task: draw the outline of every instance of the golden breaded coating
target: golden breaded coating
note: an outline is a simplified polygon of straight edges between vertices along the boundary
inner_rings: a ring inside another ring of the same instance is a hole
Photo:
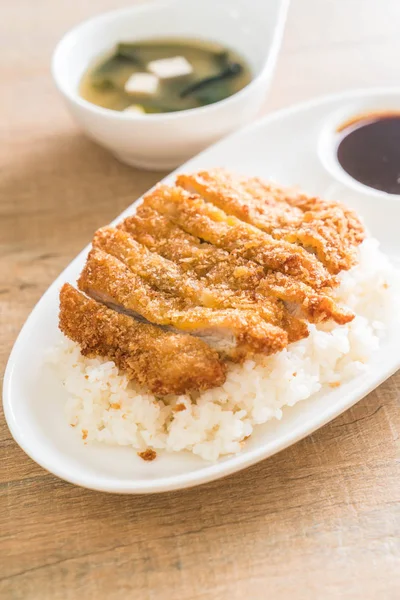
[[[121,228],[106,227],[99,230],[95,233],[92,244],[94,248],[98,248],[120,260],[132,271],[146,281],[150,286],[167,294],[184,300],[188,306],[202,306],[214,309],[232,307],[229,301],[234,302],[236,308],[240,308],[240,295],[235,295],[226,286],[222,287],[209,286],[206,281],[191,277],[186,270],[182,269],[172,261],[167,259],[155,252],[150,251],[125,230]],[[260,299],[264,302],[263,313],[265,319],[273,322],[274,316],[280,309],[276,301],[268,301],[265,297]],[[256,309],[252,294],[245,299]],[[275,317],[276,322],[281,321],[281,315]]]
[[[266,275],[263,268],[255,263],[238,258],[223,250],[203,242],[181,229],[145,203],[140,206],[135,215],[126,219],[120,226],[135,238],[170,260],[175,261],[184,271],[206,283],[210,290],[217,289],[219,293],[232,295],[241,302],[248,301],[249,296],[258,303],[277,300],[299,304],[305,317],[313,322],[333,319],[340,324],[350,321],[355,317],[351,312],[337,305],[327,294],[315,290],[291,276],[271,272]],[[285,326],[291,341],[298,340],[300,332],[304,338],[309,333],[304,325],[296,322],[291,315]],[[281,311],[279,318],[284,321],[283,316],[289,312],[285,308],[285,312]],[[271,321],[276,325],[278,321]]]
[[[277,240],[253,226],[241,221],[237,217],[227,215],[220,209],[205,201],[199,196],[177,187],[173,188],[160,185],[144,198],[144,203],[165,215],[187,232],[229,252],[239,257],[258,263],[267,270],[274,270],[293,276],[317,289],[322,287],[335,285],[336,281],[329,273],[318,259],[303,248],[285,241]]]
[[[203,287],[198,281],[187,276],[176,264],[149,250],[142,244],[138,242],[123,230],[110,227],[104,227],[95,233],[92,243],[93,247],[98,248],[122,261],[135,273],[145,280],[152,286],[174,296],[178,296],[196,304],[203,291]]]
[[[329,202],[317,197],[312,197],[266,184],[259,179],[255,178],[246,180],[243,184],[245,188],[253,197],[258,204],[265,205],[266,196],[270,196],[272,189],[278,198],[286,195],[286,203],[293,209],[302,210],[302,216],[294,223],[284,223],[271,232],[274,237],[303,245],[311,248],[332,273],[336,274],[343,270],[348,270],[357,263],[357,247],[365,238],[365,230],[355,212],[338,202]]]
[[[65,284],[60,293],[60,313],[59,322],[61,331],[68,337],[79,344],[83,355],[94,357],[98,356],[113,360],[119,368],[125,371],[131,379],[146,387],[155,395],[182,394],[195,390],[203,390],[222,385],[226,376],[226,368],[216,352],[200,339],[188,335],[165,332],[161,328],[148,324],[141,323],[130,317],[114,311],[85,296],[69,284]]]
[[[230,255],[227,251],[207,243],[188,233],[174,223],[166,216],[153,209],[145,202],[139,205],[135,214],[125,219],[118,227],[124,229],[138,241],[154,252],[158,253],[179,265],[182,270],[199,278],[210,276],[211,282],[213,272],[225,263]],[[221,273],[221,283],[227,279],[228,273]],[[260,275],[264,273],[263,267],[258,266]]]
[[[269,202],[271,196],[277,201],[287,203],[290,207],[298,209],[303,212],[305,221],[310,222],[314,219],[323,221],[327,226],[337,232],[341,237],[341,243],[358,246],[365,238],[365,230],[360,220],[355,212],[341,203],[334,201],[328,201],[316,196],[310,196],[302,192],[292,188],[285,188],[270,182],[266,182],[256,177],[252,178],[241,178],[242,185],[255,197],[262,203]]]
[[[311,287],[299,282],[294,284],[293,280],[280,273],[271,273],[262,279],[257,289],[260,294],[272,294],[278,297],[287,303],[295,304],[300,306],[302,311],[310,322],[316,323],[329,320],[333,320],[341,326],[353,320],[355,316],[351,310],[337,304],[334,299],[327,294],[313,291]]]
[[[136,240],[148,245],[154,254],[158,253],[178,265],[182,272],[179,280],[183,282],[186,274],[190,273],[190,280],[196,279],[201,287],[195,303],[212,308],[235,308],[256,311],[265,320],[284,329],[287,333],[290,342],[309,336],[306,322],[292,316],[277,296],[257,292],[256,288],[264,273],[263,269],[255,264],[253,275],[243,260],[242,274],[238,272],[238,263],[225,251],[218,249],[191,236],[169,222],[167,218],[142,205],[138,209],[137,214],[126,219],[118,226]],[[247,273],[246,285],[239,283]],[[185,288],[181,285],[178,292]]]
[[[149,322],[193,334],[205,339],[222,354],[236,360],[242,360],[249,354],[261,353],[267,355],[278,351],[287,345],[287,335],[284,330],[265,321],[256,312],[236,309],[227,309],[215,310],[200,306],[189,305],[184,299],[168,295],[155,289],[116,258],[96,248],[90,252],[84,269],[78,281],[78,287],[88,295],[112,308],[125,312],[133,316],[141,316]]]
[[[190,192],[198,193],[207,201],[212,203],[227,213],[255,226],[276,238],[311,249],[331,273],[335,274],[344,269],[348,269],[355,263],[357,245],[364,239],[364,230],[355,213],[338,203],[329,203],[317,198],[311,198],[293,191],[262,183],[260,179],[236,177],[221,168],[189,175],[179,175],[176,183]]]

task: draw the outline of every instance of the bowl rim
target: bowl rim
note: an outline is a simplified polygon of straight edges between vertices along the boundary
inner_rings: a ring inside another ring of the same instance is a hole
[[[128,14],[150,13],[177,3],[183,0],[171,0],[167,1],[157,1],[150,4],[144,4],[102,12],[78,23],[65,32],[54,49],[51,59],[51,72],[53,80],[58,90],[67,100],[85,110],[101,117],[124,122],[153,122],[177,120],[191,115],[196,116],[222,108],[228,104],[233,103],[254,91],[262,80],[266,79],[268,75],[273,73],[276,64],[276,60],[283,35],[290,0],[275,0],[278,2],[277,17],[269,47],[264,63],[259,71],[246,86],[237,92],[226,98],[208,105],[174,112],[143,114],[128,113],[98,106],[81,97],[78,90],[74,91],[68,88],[58,66],[60,58],[73,37],[78,34],[82,35],[87,27],[97,23],[106,22],[110,19],[122,17]]]

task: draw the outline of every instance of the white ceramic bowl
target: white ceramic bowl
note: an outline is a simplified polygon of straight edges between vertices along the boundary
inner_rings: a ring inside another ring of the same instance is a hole
[[[229,132],[242,126],[254,117],[260,109],[269,86],[281,40],[289,0],[179,0],[164,4],[153,3],[106,13],[88,20],[69,31],[58,44],[53,55],[52,72],[55,82],[73,116],[88,136],[109,150],[124,163],[142,168],[161,169],[173,168]],[[252,82],[238,93],[220,102],[201,108],[166,114],[136,115],[104,109],[90,103],[79,96],[78,88],[81,77],[89,65],[99,56],[121,41],[137,40],[157,36],[182,36],[215,40],[238,51],[249,63],[254,75]]]
[[[369,187],[358,181],[345,171],[338,160],[337,153],[338,147],[344,133],[340,128],[343,124],[356,117],[361,115],[376,114],[390,112],[399,113],[399,103],[397,99],[393,101],[388,101],[387,94],[362,94],[355,96],[351,102],[334,112],[326,121],[319,137],[318,152],[321,161],[323,165],[334,178],[358,192],[366,194],[368,197],[385,198],[400,200],[400,194],[389,194],[383,191]]]

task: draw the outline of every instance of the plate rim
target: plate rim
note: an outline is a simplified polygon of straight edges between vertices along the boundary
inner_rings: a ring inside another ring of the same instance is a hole
[[[62,281],[66,281],[65,272],[90,248],[90,242],[82,251],[77,254],[49,286],[35,305],[25,321],[14,343],[8,359],[4,375],[2,399],[5,419],[13,438],[29,457],[47,471],[68,482],[88,489],[112,493],[131,494],[159,493],[188,488],[210,482],[230,475],[255,464],[279,452],[305,438],[350,408],[380,385],[400,368],[400,356],[379,372],[379,376],[371,379],[366,378],[357,393],[347,392],[341,400],[314,417],[307,426],[299,425],[277,442],[263,444],[245,454],[237,454],[230,457],[229,462],[222,459],[210,464],[205,462],[204,466],[188,473],[140,481],[120,481],[102,477],[100,483],[96,483],[96,475],[85,478],[76,477],[66,469],[55,465],[28,443],[19,427],[12,405],[12,384],[16,357],[25,335],[34,325],[39,315],[38,307],[46,296]],[[243,128],[228,135],[195,156],[162,179],[161,181],[167,181],[177,172],[183,169],[192,162],[218,146],[281,118],[285,118],[293,114],[348,98],[354,99],[369,95],[378,96],[400,96],[400,86],[375,87],[348,89],[338,93],[320,96],[271,112]],[[121,219],[127,214],[131,214],[143,196],[140,196],[115,219],[113,223]]]

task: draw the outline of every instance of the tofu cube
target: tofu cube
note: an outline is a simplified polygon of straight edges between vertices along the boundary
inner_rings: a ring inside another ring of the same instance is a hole
[[[145,96],[150,96],[155,94],[157,90],[158,86],[158,79],[155,75],[148,73],[135,73],[129,77],[125,84],[125,91],[129,94],[139,94]]]
[[[148,70],[159,78],[162,79],[169,79],[179,77],[190,74],[193,72],[192,66],[184,56],[176,56],[175,57],[156,60],[149,62],[147,66]]]
[[[133,104],[125,108],[123,112],[125,112],[133,114],[145,114],[145,110],[144,110],[143,106],[137,104]]]

